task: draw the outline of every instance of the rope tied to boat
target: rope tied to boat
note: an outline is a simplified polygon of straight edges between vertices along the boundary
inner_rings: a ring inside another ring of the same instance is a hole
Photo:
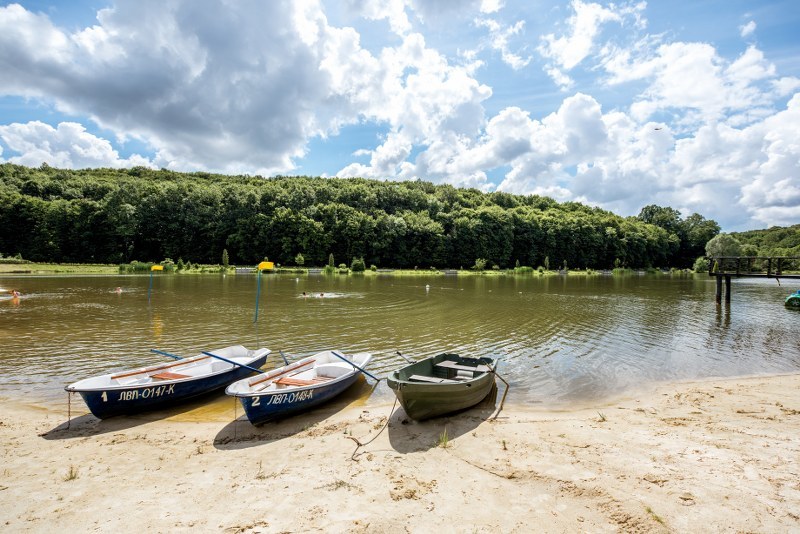
[[[68,418],[67,425],[66,429],[70,429],[71,419],[71,392],[67,390],[68,406]]]
[[[496,420],[503,408],[506,397],[508,393],[510,387],[507,381],[500,375],[496,371],[496,365],[494,369],[493,367],[490,372],[492,373],[504,383],[506,387],[499,407],[496,413],[492,416],[490,416],[488,420]]]
[[[358,439],[352,436],[345,436],[354,441],[357,445],[350,458],[351,460],[358,461],[356,458],[356,455],[359,449],[368,445],[378,438],[383,431],[387,428],[392,414],[393,414],[397,404],[397,397],[394,402],[389,415],[386,419],[386,421],[378,433],[374,436],[368,441],[363,443]],[[383,380],[383,378],[379,380]]]

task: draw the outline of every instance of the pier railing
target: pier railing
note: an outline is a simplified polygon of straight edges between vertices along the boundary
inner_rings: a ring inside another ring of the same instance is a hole
[[[732,257],[722,256],[720,257],[709,257],[709,276],[716,276],[716,303],[722,303],[722,290],[723,278],[725,285],[725,300],[728,304],[731,299],[731,277],[741,277],[787,279],[800,279],[800,257],[777,256],[769,257],[748,256],[744,257]]]
[[[775,256],[769,257],[751,256],[743,257],[724,256],[720,257],[709,257],[709,276],[727,275],[741,277],[793,278],[800,278],[800,256]]]

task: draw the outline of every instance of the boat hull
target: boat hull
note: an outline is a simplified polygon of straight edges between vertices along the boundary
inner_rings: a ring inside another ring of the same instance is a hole
[[[476,405],[485,399],[495,385],[495,376],[493,372],[485,372],[470,380],[460,382],[434,383],[416,382],[408,378],[418,372],[424,372],[425,366],[430,364],[423,360],[392,373],[387,379],[387,384],[394,392],[403,409],[410,418],[419,421],[463,411]],[[489,358],[473,359],[466,359],[450,354],[444,354],[428,359],[434,365],[448,359],[463,363],[468,360],[476,365],[486,365],[493,369],[495,361]],[[426,374],[433,374],[429,370]]]
[[[226,388],[226,394],[239,398],[248,419],[253,425],[259,425],[291,416],[314,408],[338,396],[357,381],[361,372],[369,363],[372,356],[368,353],[361,353],[346,355],[333,350],[326,350],[272,370],[261,376],[235,382]]]
[[[167,381],[160,383],[84,390],[68,387],[67,391],[79,393],[93,415],[100,419],[123,415],[133,415],[139,413],[168,407],[222,389],[231,383],[254,374],[251,370],[238,366],[233,366],[232,370],[189,380]],[[257,368],[264,365],[269,355],[269,351],[252,361],[247,365]]]
[[[353,375],[330,384],[298,389],[287,392],[268,392],[239,397],[247,417],[252,424],[258,426],[269,422],[278,420],[307,411],[332,399],[342,393],[357,381],[360,373],[354,373]]]
[[[796,308],[800,309],[800,295],[794,294],[786,298],[785,302],[785,306],[789,308]]]

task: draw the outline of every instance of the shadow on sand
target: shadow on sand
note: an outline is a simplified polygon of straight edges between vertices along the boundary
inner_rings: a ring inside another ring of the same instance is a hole
[[[212,392],[168,408],[148,411],[133,415],[122,415],[103,419],[99,419],[90,413],[75,416],[54,428],[39,435],[45,440],[59,440],[93,436],[125,430],[138,426],[172,417],[201,408],[210,402],[217,401],[226,396],[218,392]],[[69,401],[75,403],[76,399]]]
[[[447,439],[451,440],[474,430],[495,413],[498,389],[495,385],[485,399],[476,405],[463,411],[418,422],[408,418],[402,408],[398,408],[391,416],[388,425],[388,434],[390,443],[393,449],[402,454],[425,451],[432,449],[438,446],[445,430],[447,434]]]
[[[376,385],[371,385],[361,377],[358,381],[334,399],[308,412],[258,426],[252,425],[243,414],[243,409],[239,407],[240,416],[225,426],[216,436],[214,440],[214,447],[220,450],[238,450],[270,443],[296,435],[308,429],[350,406],[367,398],[373,391]]]

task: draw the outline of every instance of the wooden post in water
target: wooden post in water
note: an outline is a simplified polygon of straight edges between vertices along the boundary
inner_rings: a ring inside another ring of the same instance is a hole
[[[729,275],[725,275],[725,300],[726,304],[730,304],[731,300],[731,276]]]
[[[717,304],[721,304],[722,296],[722,278],[719,274],[716,277],[716,292],[715,299]]]

